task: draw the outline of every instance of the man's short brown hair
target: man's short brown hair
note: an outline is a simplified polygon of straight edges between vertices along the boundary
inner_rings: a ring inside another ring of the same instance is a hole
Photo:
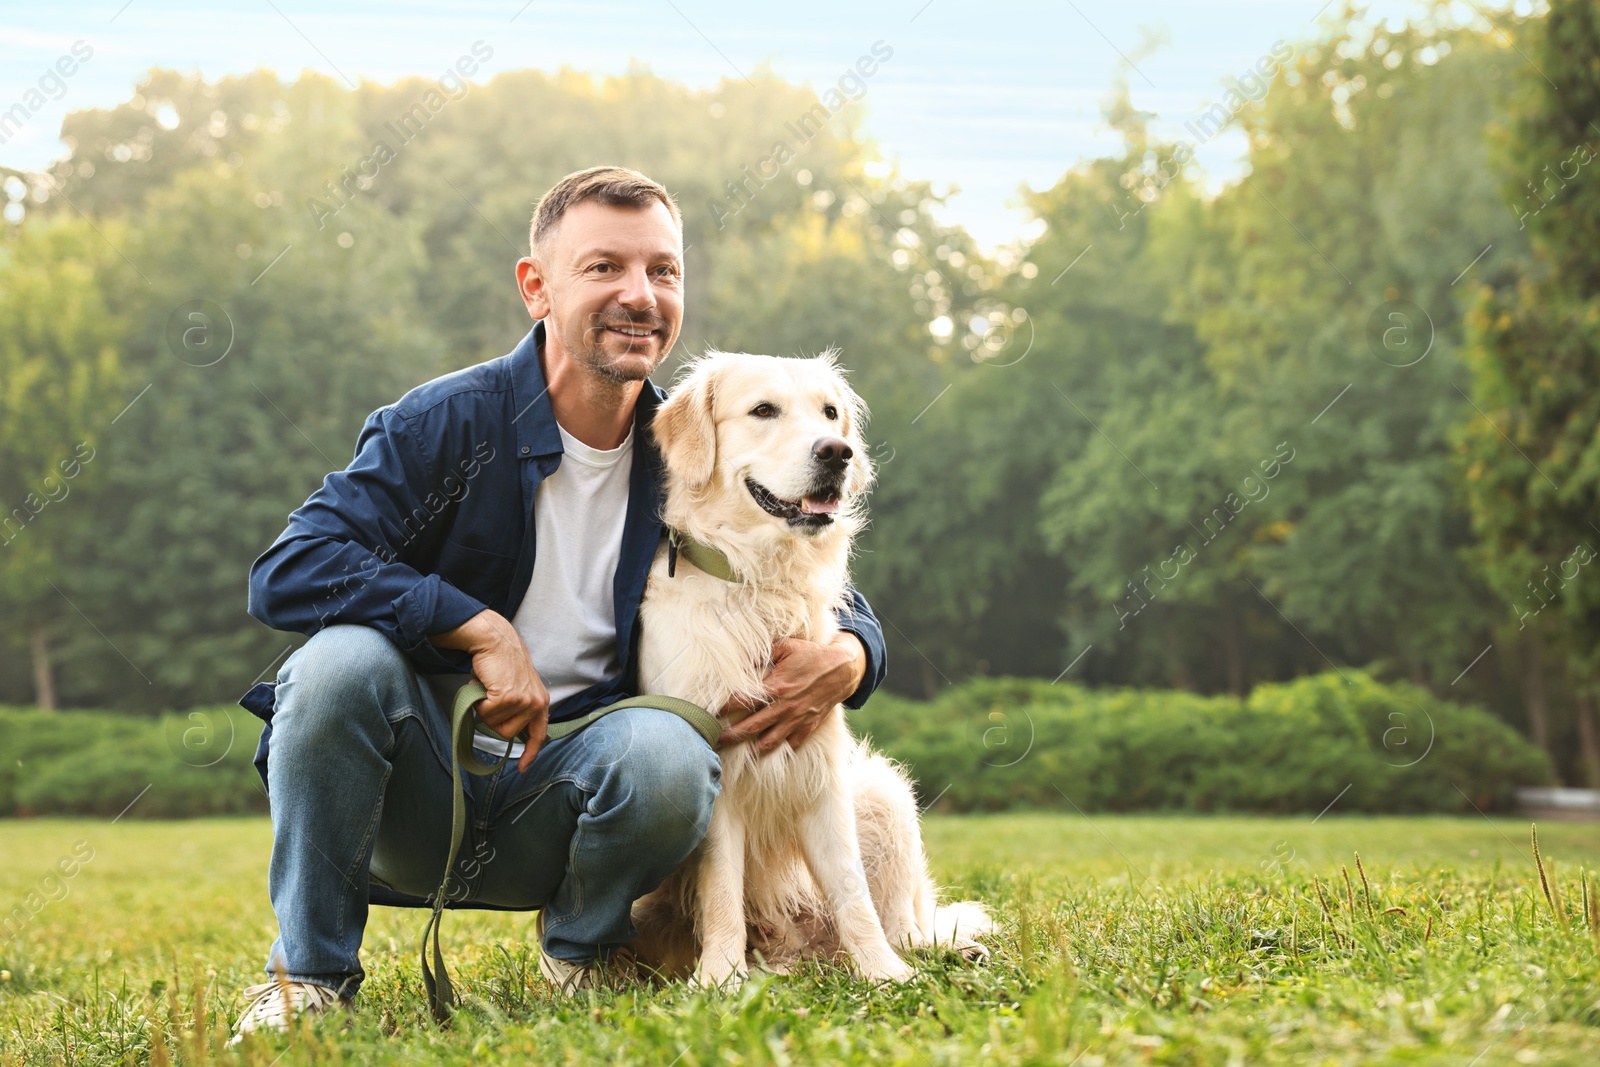
[[[537,204],[530,228],[530,252],[536,256],[538,247],[569,208],[584,201],[594,200],[612,207],[648,208],[655,202],[664,203],[681,233],[683,222],[679,208],[672,196],[663,186],[637,171],[619,166],[596,166],[569,174],[547,191]]]

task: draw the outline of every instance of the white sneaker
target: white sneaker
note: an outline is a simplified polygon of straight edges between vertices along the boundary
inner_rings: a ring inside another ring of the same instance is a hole
[[[226,1045],[233,1047],[240,1043],[246,1034],[260,1030],[287,1030],[294,1018],[302,1014],[317,1014],[344,1007],[345,1003],[335,990],[319,985],[282,979],[248,987],[243,991],[248,1003],[235,1025],[235,1033]]]
[[[637,976],[637,967],[632,950],[626,947],[619,949],[608,959],[580,963],[558,959],[543,950],[544,914],[541,910],[536,919],[536,936],[540,944],[540,973],[562,996],[571,996],[593,990],[622,988]]]

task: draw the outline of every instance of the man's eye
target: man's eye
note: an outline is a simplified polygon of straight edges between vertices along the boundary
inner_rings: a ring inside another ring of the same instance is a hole
[[[754,407],[750,412],[751,415],[760,418],[770,418],[775,416],[779,413],[772,403],[762,402]]]
[[[838,412],[836,407],[832,404],[824,405],[823,412],[825,416],[829,421],[838,419]]]

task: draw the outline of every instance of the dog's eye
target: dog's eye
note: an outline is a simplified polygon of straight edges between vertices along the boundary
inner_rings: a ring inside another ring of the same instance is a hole
[[[749,414],[758,418],[770,418],[776,416],[778,412],[777,408],[769,402],[762,402],[752,409]]]
[[[831,421],[838,419],[838,410],[833,404],[824,405],[823,412],[825,417]]]

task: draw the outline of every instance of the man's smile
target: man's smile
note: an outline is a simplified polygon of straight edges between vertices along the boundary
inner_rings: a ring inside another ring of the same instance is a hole
[[[658,331],[640,327],[626,326],[607,326],[599,327],[604,334],[618,337],[630,344],[641,344],[648,340],[657,336]]]

